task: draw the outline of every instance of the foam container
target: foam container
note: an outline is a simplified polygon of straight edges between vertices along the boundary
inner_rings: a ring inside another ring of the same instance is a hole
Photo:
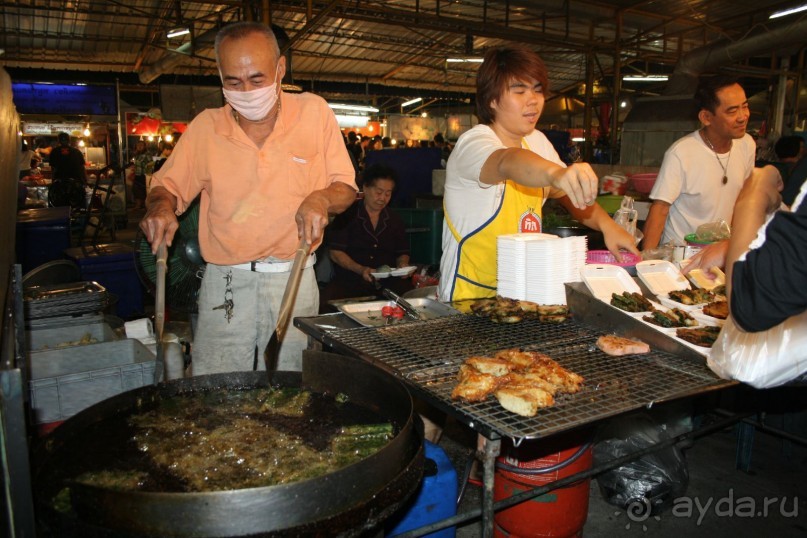
[[[621,294],[626,291],[633,293],[641,293],[641,289],[625,269],[616,265],[591,264],[585,265],[581,272],[581,277],[593,296],[604,302],[609,303],[613,293]]]

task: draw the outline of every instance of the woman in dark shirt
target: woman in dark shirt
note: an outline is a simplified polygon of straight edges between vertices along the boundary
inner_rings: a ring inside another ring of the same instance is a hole
[[[321,302],[323,311],[332,309],[326,308],[328,301],[350,297],[379,296],[381,287],[387,287],[400,294],[413,288],[411,282],[407,277],[388,277],[378,281],[371,275],[383,266],[397,268],[409,266],[409,246],[402,219],[388,207],[396,181],[394,170],[382,165],[373,165],[365,171],[362,182],[364,197],[335,219],[328,229],[328,243],[331,259],[334,263],[334,276],[323,291]]]

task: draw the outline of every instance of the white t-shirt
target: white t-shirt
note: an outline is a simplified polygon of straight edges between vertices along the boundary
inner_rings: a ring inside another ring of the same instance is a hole
[[[650,194],[651,199],[671,203],[660,244],[666,244],[672,241],[680,245],[685,244],[684,236],[695,232],[700,225],[723,220],[730,224],[736,199],[745,181],[750,175],[754,167],[756,147],[752,137],[746,133],[742,138],[733,140],[730,152],[716,155],[706,144],[697,130],[676,141],[666,152],[658,177]],[[724,171],[726,167],[727,185],[722,183]]]
[[[25,171],[29,171],[31,168],[31,161],[36,157],[36,153],[30,149],[21,152],[18,162],[18,168],[20,172]]]
[[[488,125],[478,124],[460,136],[447,162],[444,198],[444,208],[458,234],[463,237],[481,226],[494,215],[503,195],[504,189],[504,181],[494,185],[479,182],[482,167],[494,151],[507,148]],[[444,222],[442,236],[441,275],[451,275],[457,262],[458,243],[448,227]],[[550,142],[542,132],[535,130],[525,138],[528,149],[548,160],[561,166],[565,165]],[[451,283],[449,278],[441,278],[438,290],[439,300],[449,301]]]

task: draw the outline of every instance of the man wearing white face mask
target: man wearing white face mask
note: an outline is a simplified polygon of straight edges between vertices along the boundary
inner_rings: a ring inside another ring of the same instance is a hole
[[[315,249],[320,245],[330,214],[343,212],[355,199],[354,171],[335,118],[324,100],[311,94],[285,94],[279,86],[287,67],[271,29],[259,23],[242,22],[227,26],[218,33],[215,46],[217,62],[227,104],[222,108],[205,110],[193,120],[161,170],[155,174],[147,201],[148,211],[140,225],[155,252],[163,240],[170,246],[178,224],[176,219],[201,192],[199,239],[202,255],[208,263],[198,301],[199,315],[193,348],[192,373],[196,375],[253,369],[256,348],[261,355],[275,327],[277,314],[300,237]],[[292,316],[315,315],[318,309],[318,294],[312,258],[306,264]],[[281,345],[278,370],[299,370],[306,338],[299,330],[290,326]]]

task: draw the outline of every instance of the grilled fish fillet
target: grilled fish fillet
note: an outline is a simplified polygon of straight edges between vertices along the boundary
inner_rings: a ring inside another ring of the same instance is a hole
[[[561,390],[560,386],[550,383],[536,374],[532,373],[521,374],[523,373],[512,372],[503,378],[503,382],[502,387],[511,385],[524,386],[533,386],[541,389],[554,396]]]
[[[612,335],[603,335],[597,339],[596,346],[608,355],[618,356],[647,353],[650,351],[650,346],[643,342]]]
[[[480,373],[470,366],[465,365],[460,368],[458,376],[461,380],[453,390],[451,396],[452,400],[463,400],[469,402],[477,402],[484,401],[490,394],[494,392],[501,382],[500,379],[493,375]]]
[[[571,393],[575,393],[579,391],[584,380],[582,376],[565,369],[552,359],[539,353],[534,353],[541,356],[529,367],[525,371],[526,374],[535,374],[548,382],[561,387],[564,392]]]
[[[507,410],[522,416],[529,417],[535,416],[539,408],[551,406],[554,404],[554,399],[551,394],[537,387],[532,386],[506,385],[495,391],[495,395],[501,405]]]
[[[466,364],[485,374],[489,374],[495,376],[502,376],[517,368],[517,366],[503,358],[475,357],[471,357],[465,360],[465,364]]]
[[[511,363],[517,367],[514,369],[523,369],[528,367],[537,359],[533,354],[525,352],[517,348],[501,350],[494,356],[499,359],[503,359]]]

